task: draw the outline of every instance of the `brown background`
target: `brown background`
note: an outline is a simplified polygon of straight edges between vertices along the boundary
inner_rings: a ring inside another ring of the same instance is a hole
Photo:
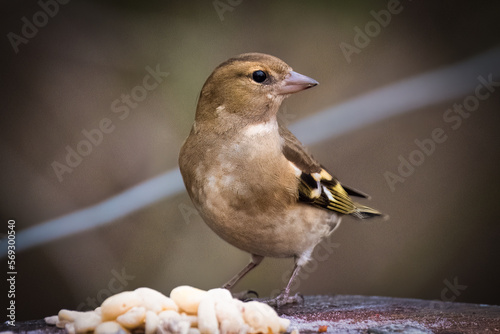
[[[388,1],[321,2],[285,1],[242,1],[223,14],[222,22],[211,1],[185,2],[152,1],[140,4],[132,1],[72,1],[59,7],[59,12],[15,53],[6,37],[9,32],[20,33],[23,15],[30,19],[40,8],[36,2],[18,1],[2,5],[0,76],[2,80],[0,126],[0,217],[3,224],[16,218],[17,231],[97,203],[175,167],[179,149],[190,128],[200,87],[216,65],[231,56],[253,50],[281,57],[297,71],[319,80],[320,86],[285,101],[286,119],[291,123],[388,84],[461,61],[499,45],[499,8],[495,1],[402,1],[403,10],[348,64],[338,45],[342,42],[353,43],[355,25],[361,27],[373,19],[369,13],[387,8]],[[498,215],[499,183],[498,179],[500,89],[486,101],[454,132],[441,120],[444,112],[463,97],[385,120],[309,147],[312,153],[344,182],[372,194],[371,205],[391,215],[391,220],[362,222],[347,218],[329,241],[339,246],[300,282],[299,290],[306,294],[358,294],[440,299],[447,281],[466,286],[456,296],[448,290],[444,296],[464,302],[500,304],[498,275],[500,226]],[[90,298],[104,297],[111,286],[117,290],[147,286],[167,293],[174,287],[186,283],[205,289],[220,286],[247,262],[249,256],[220,240],[195,214],[184,220],[180,209],[192,206],[184,191],[105,226],[40,246],[17,254],[16,304],[18,321],[54,314],[61,308],[76,308]],[[399,154],[407,157],[416,147],[413,140],[428,138],[435,127],[444,127],[450,137],[392,193],[382,175],[397,168]],[[67,144],[74,148],[84,138],[80,131],[93,129],[107,116],[117,127],[60,183],[51,166],[53,161],[63,162]],[[143,81],[146,66],[157,66],[170,75],[122,121],[110,110],[111,103]],[[283,286],[282,276],[292,265],[292,260],[267,259],[236,288],[255,289],[263,296]],[[123,271],[131,277],[120,286],[112,273]]]

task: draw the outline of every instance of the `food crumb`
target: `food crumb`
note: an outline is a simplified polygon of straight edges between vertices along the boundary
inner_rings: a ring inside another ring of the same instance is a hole
[[[179,286],[172,290],[169,298],[156,290],[143,287],[132,291],[125,291],[109,297],[103,301],[102,305],[93,311],[81,312],[62,309],[57,315],[44,318],[47,324],[63,328],[70,334],[109,334],[142,333],[146,334],[165,333],[201,333],[206,334],[235,333],[243,334],[250,333],[260,333],[277,334],[287,332],[290,325],[290,320],[279,317],[275,310],[265,303],[254,301],[245,303],[232,297],[231,293],[225,289],[212,289],[207,291],[188,286]]]

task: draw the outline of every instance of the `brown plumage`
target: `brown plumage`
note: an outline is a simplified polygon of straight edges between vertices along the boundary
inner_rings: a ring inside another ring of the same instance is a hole
[[[181,149],[179,160],[180,169],[189,195],[206,223],[222,238],[233,245],[252,254],[252,261],[239,273],[223,286],[229,289],[265,257],[295,257],[296,265],[287,287],[276,300],[278,306],[291,301],[289,294],[291,284],[301,267],[308,261],[315,246],[338,226],[342,215],[348,214],[360,218],[367,218],[383,215],[378,211],[353,202],[350,196],[369,197],[365,194],[352,188],[344,187],[308,153],[298,139],[288,130],[278,124],[276,116],[283,99],[290,94],[318,85],[316,81],[293,71],[291,67],[279,59],[266,54],[250,53],[232,58],[218,66],[205,82],[199,97],[195,120],[189,136]]]

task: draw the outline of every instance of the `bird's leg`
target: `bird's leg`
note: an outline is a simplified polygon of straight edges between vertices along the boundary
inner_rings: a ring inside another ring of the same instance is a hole
[[[249,272],[258,265],[259,265],[264,258],[265,257],[253,254],[252,254],[250,263],[249,263],[237,274],[226,283],[222,286],[222,287],[226,289],[231,290],[233,286]]]
[[[272,306],[276,306],[278,308],[287,304],[298,303],[303,302],[303,297],[298,294],[290,297],[290,292],[292,284],[299,272],[302,267],[302,264],[300,264],[296,261],[294,269],[286,287],[276,298],[269,301],[267,303]]]

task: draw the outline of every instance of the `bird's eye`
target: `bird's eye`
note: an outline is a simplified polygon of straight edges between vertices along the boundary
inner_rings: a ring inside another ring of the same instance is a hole
[[[253,72],[252,77],[255,82],[260,83],[264,82],[267,78],[267,76],[265,72],[261,70],[258,70]]]

